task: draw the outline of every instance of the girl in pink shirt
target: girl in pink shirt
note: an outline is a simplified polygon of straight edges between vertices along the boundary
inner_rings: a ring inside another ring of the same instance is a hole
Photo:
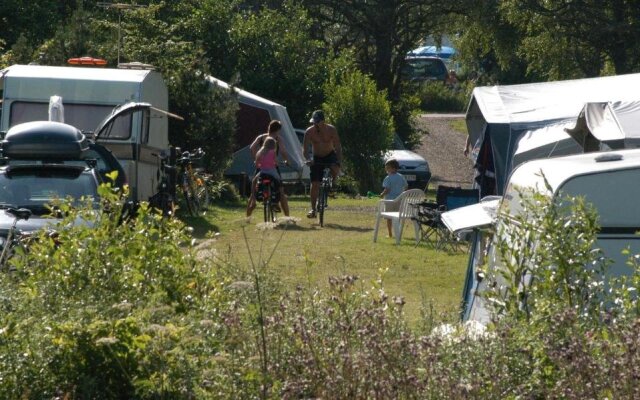
[[[259,174],[267,174],[273,176],[275,179],[280,180],[280,177],[276,167],[276,146],[277,144],[274,138],[268,137],[264,140],[262,148],[257,152],[256,157],[256,167],[260,170]]]
[[[255,199],[256,189],[259,176],[265,174],[272,176],[275,180],[276,188],[278,187],[281,179],[276,166],[276,148],[277,144],[276,140],[268,136],[264,141],[262,146],[258,151],[256,155],[256,166],[259,171],[253,178],[251,188],[252,190],[251,199]],[[246,215],[250,215],[249,210]]]

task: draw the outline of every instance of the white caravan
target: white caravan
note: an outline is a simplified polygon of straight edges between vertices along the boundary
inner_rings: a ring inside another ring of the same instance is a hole
[[[147,103],[140,107],[128,107],[129,114],[121,115],[105,127],[99,139],[100,143],[109,148],[120,161],[127,175],[132,197],[137,200],[147,200],[157,191],[157,175],[158,163],[153,154],[169,148],[167,115],[159,110],[168,110],[168,91],[160,73],[147,69],[121,69],[41,66],[35,65],[14,65],[0,72],[0,88],[2,95],[0,130],[5,132],[11,127],[24,122],[47,120],[50,96],[61,96],[64,109],[64,122],[84,131],[92,131],[111,113],[114,107],[128,103]]]
[[[515,169],[510,177],[504,196],[497,201],[495,196],[478,204],[443,213],[443,222],[454,233],[474,231],[471,252],[463,295],[463,320],[473,320],[485,323],[489,321],[489,311],[481,295],[488,284],[477,275],[481,266],[486,265],[485,269],[499,268],[501,264],[495,245],[497,241],[495,234],[497,225],[513,223],[512,217],[521,211],[521,196],[533,193],[540,193],[553,198],[564,196],[581,196],[598,211],[600,226],[596,246],[602,250],[605,256],[613,261],[609,271],[611,275],[631,274],[632,270],[626,263],[628,256],[622,253],[627,247],[633,255],[640,253],[640,236],[636,234],[640,229],[640,208],[638,204],[640,191],[640,149],[608,152],[598,152],[526,162]],[[545,177],[550,189],[545,185]]]

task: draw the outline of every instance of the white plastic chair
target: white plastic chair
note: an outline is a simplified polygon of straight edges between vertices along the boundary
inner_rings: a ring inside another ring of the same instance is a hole
[[[420,238],[420,228],[418,222],[411,218],[416,217],[417,209],[413,204],[423,201],[424,197],[424,192],[420,189],[411,189],[403,192],[395,200],[381,200],[378,204],[378,209],[374,231],[373,242],[377,241],[380,219],[388,219],[392,221],[393,230],[394,236],[396,240],[396,244],[400,244],[405,220],[411,220],[414,224],[416,243]]]

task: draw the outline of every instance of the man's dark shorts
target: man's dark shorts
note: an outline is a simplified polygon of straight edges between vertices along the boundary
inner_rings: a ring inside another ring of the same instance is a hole
[[[337,155],[335,151],[333,151],[327,155],[323,157],[314,156],[313,163],[310,169],[310,178],[311,182],[319,182],[322,180],[324,168],[338,163]]]

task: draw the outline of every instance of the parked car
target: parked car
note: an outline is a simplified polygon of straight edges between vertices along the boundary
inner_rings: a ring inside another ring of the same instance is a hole
[[[101,181],[108,182],[107,174],[114,170],[118,172],[114,186],[121,188],[128,183],[126,174],[120,162],[109,149],[102,145],[86,138],[78,129],[67,124],[49,121],[35,121],[17,125],[9,130],[2,143],[2,148],[0,152],[5,158],[4,162],[10,165],[37,164],[53,160],[58,164],[86,166],[88,160],[95,160],[95,169],[101,177]],[[51,143],[55,140],[66,140],[70,142],[79,140],[81,136],[83,141],[82,148],[70,150],[63,143],[61,149]],[[15,144],[29,147],[15,151]],[[14,146],[14,150],[10,150],[11,146]]]
[[[103,181],[98,165],[112,163],[111,159],[97,159],[99,154],[83,134],[77,129],[67,124],[45,121],[39,121],[16,125],[8,131],[1,143],[2,155],[0,166],[0,246],[4,246],[8,234],[14,224],[20,235],[27,235],[45,227],[54,225],[58,221],[51,217],[50,205],[56,200],[70,198],[77,202],[85,198],[91,198],[98,205],[98,187]],[[16,210],[21,210],[21,218],[16,218]]]
[[[434,81],[438,81],[446,83],[448,79],[448,70],[446,64],[441,58],[430,56],[409,56],[405,58],[406,64],[402,71],[402,75],[403,79],[413,82]]]
[[[384,156],[384,160],[385,162],[390,159],[396,159],[400,165],[400,168],[398,172],[404,176],[408,183],[410,188],[419,188],[426,189],[431,176],[429,165],[426,159],[413,151],[407,150],[399,136],[396,134],[393,141],[392,150],[387,151]]]

